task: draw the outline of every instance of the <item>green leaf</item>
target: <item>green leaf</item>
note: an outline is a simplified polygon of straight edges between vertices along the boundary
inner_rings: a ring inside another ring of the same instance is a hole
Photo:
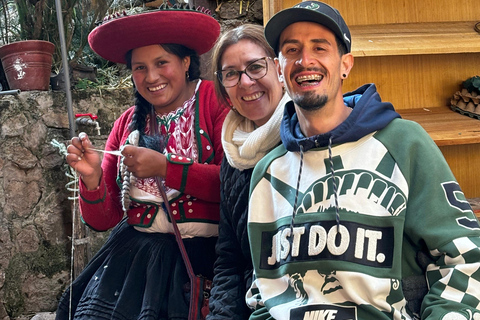
[[[480,93],[480,76],[476,76],[472,77],[463,82],[463,87],[467,89],[470,92],[476,91],[479,95]]]

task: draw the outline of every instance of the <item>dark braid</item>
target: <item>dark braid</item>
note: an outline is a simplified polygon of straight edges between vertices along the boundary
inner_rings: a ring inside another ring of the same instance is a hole
[[[134,89],[134,98],[135,108],[131,123],[130,123],[128,128],[130,132],[137,130],[139,130],[141,136],[145,132],[146,126],[146,117],[151,111],[152,105],[146,100],[141,95],[134,86],[133,91]]]
[[[162,152],[164,143],[163,138],[158,135],[154,137],[146,137],[145,134],[146,124],[147,126],[146,119],[147,115],[151,112],[153,107],[137,90],[134,83],[133,89],[134,91],[134,98],[135,108],[131,123],[129,125],[128,130],[131,132],[138,130],[140,134],[139,139],[139,146],[147,147]],[[178,44],[159,44],[166,51],[177,56],[182,59],[190,55],[190,64],[188,72],[189,76],[188,80],[193,81],[199,79],[201,74],[200,67],[200,59],[197,53],[193,50]],[[132,51],[130,50],[126,55],[127,67],[130,71],[132,68],[131,62],[132,56]],[[162,150],[158,150],[159,146]]]
[[[142,97],[134,87],[135,104],[135,108],[131,123],[130,123],[128,128],[130,132],[137,130],[139,131],[139,147],[146,147],[155,150],[159,152],[163,152],[165,145],[163,137],[157,134],[150,136],[145,135],[146,123],[147,125],[146,119],[147,115],[152,111],[152,105]]]

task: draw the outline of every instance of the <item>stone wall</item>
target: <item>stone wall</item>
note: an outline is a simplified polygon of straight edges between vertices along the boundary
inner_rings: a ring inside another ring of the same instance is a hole
[[[69,197],[73,196],[65,187],[71,180],[67,175],[68,167],[59,149],[51,144],[53,140],[65,145],[70,138],[70,133],[65,93],[53,91],[33,91],[12,95],[0,96],[0,320],[52,319],[58,303],[58,299],[70,282],[72,214],[78,210]],[[115,119],[132,103],[131,89],[110,90],[72,91],[74,113],[91,113],[97,115],[100,128],[100,136],[93,126],[78,126],[76,133],[83,131],[88,133],[94,144],[102,148]],[[220,22],[223,31],[245,23],[263,24],[262,0],[243,1],[242,5],[237,0],[227,1],[197,0],[196,5],[209,8]],[[76,256],[81,249],[85,252],[84,263],[99,249],[108,233],[98,233],[84,228],[82,236],[88,238],[87,245],[76,245]],[[202,56],[202,76],[210,80],[210,52]]]
[[[0,319],[30,319],[36,312],[56,310],[58,298],[70,281],[70,265],[72,213],[76,207],[68,197],[73,194],[64,187],[71,179],[66,176],[67,169],[65,160],[58,147],[51,144],[54,139],[64,146],[70,138],[69,122],[65,96],[64,92],[40,91],[18,93],[18,95],[0,95]],[[73,92],[73,105],[74,113],[91,113],[97,115],[100,128],[100,136],[94,126],[78,126],[78,131],[86,131],[97,146],[102,147],[115,119],[127,108],[131,105],[131,89]],[[104,232],[96,234],[92,231],[89,235],[89,248],[91,253],[95,252],[103,241]]]

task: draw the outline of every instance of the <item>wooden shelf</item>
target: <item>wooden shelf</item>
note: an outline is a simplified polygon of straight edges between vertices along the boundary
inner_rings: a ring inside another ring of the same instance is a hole
[[[449,21],[445,22],[406,23],[375,25],[359,25],[351,26],[350,30],[352,35],[352,54],[359,57],[368,56],[416,55],[425,54],[436,54],[469,53],[480,52],[480,34],[474,31],[475,21],[465,21],[455,22]]]
[[[403,109],[397,110],[404,119],[412,120],[420,124],[427,132],[439,147],[440,146],[463,145],[480,143],[480,120],[464,115],[454,111],[447,107],[437,107],[433,108],[413,109]]]
[[[454,93],[460,89],[463,81],[475,75],[480,75],[480,35],[475,29],[475,24],[480,21],[480,13],[478,9],[478,0],[459,0],[454,3],[450,0],[380,0],[374,1],[375,10],[371,11],[371,6],[366,6],[364,1],[338,0],[323,0],[340,12],[350,29],[352,36],[352,52],[355,58],[354,68],[343,84],[343,92],[353,91],[363,84],[374,82],[383,101],[391,102],[404,119],[415,121],[422,126],[438,146],[465,194],[469,198],[480,198],[480,171],[476,169],[480,160],[480,120],[463,115],[450,109],[448,105]],[[280,10],[297,4],[301,0],[263,0],[265,22],[274,14]]]

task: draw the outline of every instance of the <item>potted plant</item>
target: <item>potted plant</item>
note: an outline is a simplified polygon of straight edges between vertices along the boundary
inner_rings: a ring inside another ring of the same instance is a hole
[[[10,89],[31,90],[49,90],[51,70],[61,66],[61,51],[55,0],[2,0],[3,14],[0,14],[0,35],[4,45],[0,47],[0,57]],[[94,26],[94,22],[104,15],[109,8],[113,0],[105,0],[95,1],[93,5],[90,0],[61,0],[63,20],[65,24],[64,31],[69,59],[77,59],[82,53],[83,49],[87,44],[87,35]]]
[[[8,84],[11,89],[18,89],[22,91],[39,90],[49,90],[50,76],[52,64],[52,57],[55,47],[53,43],[41,40],[25,40],[11,43],[0,47],[0,57]]]
[[[4,15],[2,38],[5,44],[0,47],[0,57],[2,64],[4,73],[10,89],[19,89],[23,91],[38,90],[48,90],[55,46],[52,42],[43,40],[41,37],[43,16],[43,6],[45,6],[45,0],[38,1],[34,0],[28,1],[20,0],[13,3],[10,1],[2,1],[2,7]]]

